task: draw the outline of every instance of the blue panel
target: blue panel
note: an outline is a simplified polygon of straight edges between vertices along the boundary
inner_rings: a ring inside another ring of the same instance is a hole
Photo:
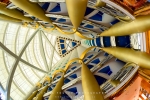
[[[62,50],[63,48],[64,50],[65,46],[64,44],[60,44]]]
[[[94,60],[90,63],[98,64],[100,61],[100,59],[98,58]]]
[[[103,37],[103,41],[104,47],[110,47],[111,46],[111,42],[110,37]]]
[[[67,26],[61,26],[64,27],[69,27]]]
[[[84,59],[83,62],[85,62],[89,59]]]
[[[75,66],[71,68],[73,70],[78,67]]]
[[[111,75],[112,73],[112,72],[109,66],[107,66],[105,67],[99,71],[97,72],[108,74],[106,75]]]
[[[107,57],[107,56],[110,54],[106,53],[103,55]]]
[[[64,92],[63,91],[61,98],[64,98],[64,100],[73,100]]]
[[[94,48],[94,52],[96,49],[97,48]]]
[[[83,32],[87,32],[89,31],[83,30],[81,31]]]
[[[97,39],[96,37],[96,43],[98,47],[101,47],[100,38],[99,36]]]
[[[74,88],[71,88],[65,91],[73,92],[75,95],[78,95],[78,92],[76,87],[72,87]]]
[[[116,59],[117,62],[120,62],[124,64],[127,63],[118,59]]]
[[[94,40],[92,40],[92,46],[96,46]]]
[[[129,46],[130,42],[130,36],[117,36],[119,37],[115,37],[116,45],[116,46],[123,47],[127,47],[127,45],[129,45],[128,48],[130,48],[130,44]]]
[[[71,81],[67,78],[64,80],[64,84],[66,84]]]
[[[90,58],[93,57],[93,54],[89,56],[86,58]]]
[[[64,50],[63,49],[62,54],[64,54],[68,51]]]
[[[58,22],[66,22],[66,19],[59,19]]]
[[[52,88],[50,87],[49,86],[47,92],[52,91]]]
[[[44,3],[44,6],[43,4],[42,9],[46,11],[48,8],[50,3]]]
[[[85,16],[89,15],[90,13],[94,11],[94,9],[92,8],[87,7],[86,9]]]
[[[82,23],[80,24],[81,26],[85,24],[86,23]]]
[[[102,28],[99,29],[102,31],[104,31],[104,29]]]
[[[90,69],[93,68],[93,65],[88,65],[86,66]]]
[[[69,73],[71,71],[69,70],[68,69],[66,73]]]
[[[55,87],[56,85],[57,84],[53,84],[52,87]]]
[[[60,39],[60,43],[64,43],[64,40]]]
[[[74,79],[78,77],[77,76],[76,74],[73,74],[69,76],[69,77]]]
[[[87,28],[94,28],[94,26],[92,25],[87,24],[87,25],[83,27]]]
[[[72,42],[72,47],[76,46],[78,44],[76,42]]]
[[[60,12],[61,11],[60,4],[58,2],[56,7],[55,7],[50,11],[48,12]]]
[[[107,81],[108,80],[100,76],[94,75],[94,76],[96,79],[99,85],[100,85]]]
[[[57,79],[61,78],[61,76],[58,76]]]
[[[113,25],[117,23],[120,22],[120,21],[116,19],[109,24]]]
[[[97,21],[102,21],[102,15],[99,13],[96,14],[89,18],[90,19]]]
[[[58,18],[50,17],[51,20],[54,21]]]

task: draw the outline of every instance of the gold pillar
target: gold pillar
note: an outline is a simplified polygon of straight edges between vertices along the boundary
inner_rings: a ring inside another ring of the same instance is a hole
[[[6,15],[0,14],[0,19],[1,19],[14,22],[21,22],[21,20],[10,17]]]
[[[82,85],[84,96],[84,100],[104,100],[104,98],[101,91],[100,87],[97,82],[91,71],[89,69],[83,62],[82,59],[84,59],[84,55],[87,51],[93,49],[91,48],[89,49],[88,47],[88,50],[87,50],[82,54],[80,58],[76,58],[71,60],[66,64],[65,71],[67,71],[69,67],[69,65],[73,64],[71,63],[78,60],[81,64],[82,62],[81,73],[82,81]]]
[[[150,15],[146,15],[144,16],[140,16],[136,18],[136,19],[131,22],[126,23],[122,22],[120,22],[114,25],[109,29],[105,31],[98,35],[103,36],[121,36],[133,34],[135,33],[148,31],[150,28]]]
[[[146,52],[136,51],[128,48],[116,47],[110,47],[106,48],[103,48],[101,49],[110,54],[111,54],[117,58],[123,61],[128,62],[132,62],[137,64],[141,67],[143,68],[150,69],[150,54],[149,56]]]
[[[51,22],[50,18],[46,17],[45,14],[44,10],[36,3],[33,3],[28,0],[10,0],[11,2],[26,12],[40,19],[41,20],[51,23]]]
[[[61,78],[56,85],[52,91],[52,95],[51,93],[48,100],[61,100],[62,91],[62,87],[64,83],[64,75],[62,75]]]
[[[95,7],[102,7],[106,5],[107,4],[101,1],[102,0],[97,0]]]
[[[81,71],[82,81],[82,85],[84,96],[84,100],[104,100],[104,98],[99,85],[98,84],[94,76],[87,66],[84,64],[83,63]]]
[[[20,12],[20,11],[13,9],[8,9],[7,10],[6,5],[0,3],[0,13],[11,17],[25,21],[30,21],[28,22],[34,21],[32,19],[24,16],[23,13]],[[15,0],[17,1],[19,0]]]
[[[38,91],[37,89],[36,91],[35,91],[31,94],[27,100],[33,100],[33,98],[37,95]]]
[[[44,94],[47,90],[48,89],[48,85],[46,86],[41,90],[39,94],[37,94],[36,99],[37,100],[43,100],[43,96]]]
[[[77,29],[82,21],[84,17],[87,5],[88,1],[89,0],[66,0],[66,3],[69,16],[72,23],[75,29],[77,30]]]

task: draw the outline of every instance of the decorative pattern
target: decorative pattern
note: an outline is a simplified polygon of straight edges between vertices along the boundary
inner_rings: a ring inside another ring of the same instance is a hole
[[[78,47],[81,43],[80,41],[75,40],[63,37],[59,37],[57,38],[57,42],[59,53],[59,55],[62,57],[64,57],[68,54],[73,50]]]

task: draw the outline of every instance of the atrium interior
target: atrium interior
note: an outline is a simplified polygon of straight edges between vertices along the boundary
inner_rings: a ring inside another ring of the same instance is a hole
[[[150,100],[150,0],[0,0],[0,100]]]

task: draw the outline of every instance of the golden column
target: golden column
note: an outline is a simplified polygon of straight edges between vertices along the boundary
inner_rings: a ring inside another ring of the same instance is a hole
[[[133,34],[135,33],[148,31],[150,28],[150,15],[146,15],[144,16],[140,16],[136,18],[136,19],[132,21],[127,23],[128,22],[120,22],[114,25],[109,29],[105,31],[98,35],[103,36],[121,36]]]
[[[37,89],[36,91],[35,91],[31,94],[27,100],[33,100],[33,98],[37,95],[38,91]]]
[[[48,89],[48,85],[46,86],[41,90],[39,94],[37,94],[36,99],[37,100],[43,100],[43,96],[44,94],[47,90]]]
[[[28,21],[30,22],[34,21],[30,18],[24,16],[23,13],[22,13],[19,11],[15,9],[7,9],[5,4],[1,4],[0,2],[0,13],[11,17],[25,21]],[[17,1],[19,0],[15,0]]]
[[[6,15],[0,14],[0,19],[1,19],[14,22],[21,22],[21,20],[11,17],[10,17]]]
[[[76,58],[69,61],[66,66],[65,68],[65,72],[69,67],[69,65],[73,63],[72,62],[76,61],[77,59],[82,65],[81,70],[82,84],[83,91],[84,95],[84,100],[104,100],[104,98],[101,90],[100,87],[97,82],[94,76],[88,67],[83,63],[82,59],[80,59],[81,57],[80,58]],[[83,57],[84,54],[86,51],[83,53],[83,55],[80,55]]]
[[[51,18],[46,17],[45,14],[44,10],[36,3],[33,3],[28,0],[10,0],[11,2],[26,12],[40,19],[41,20],[51,23],[52,23],[50,19]]]
[[[94,76],[88,67],[87,67],[83,62],[81,71],[82,81],[82,86],[84,94],[84,100],[104,100],[104,98],[101,90],[100,87],[97,82]]]
[[[66,0],[66,3],[69,16],[72,23],[75,29],[77,30],[77,29],[81,23],[84,17],[84,16],[86,9],[88,1],[89,0]]]
[[[128,62],[132,62],[139,65],[139,66],[143,68],[150,69],[150,54],[149,56],[146,52],[136,51],[128,48],[116,47],[110,47],[106,48],[103,48],[101,49],[110,54],[111,54],[117,58],[123,61]]]
[[[48,100],[61,100],[62,91],[62,87],[64,83],[64,77],[65,71],[63,69],[57,70],[56,70],[53,75],[53,80],[57,73],[58,74],[60,72],[64,73],[63,74],[61,77],[61,78],[56,85],[52,91],[52,95],[51,93]]]

